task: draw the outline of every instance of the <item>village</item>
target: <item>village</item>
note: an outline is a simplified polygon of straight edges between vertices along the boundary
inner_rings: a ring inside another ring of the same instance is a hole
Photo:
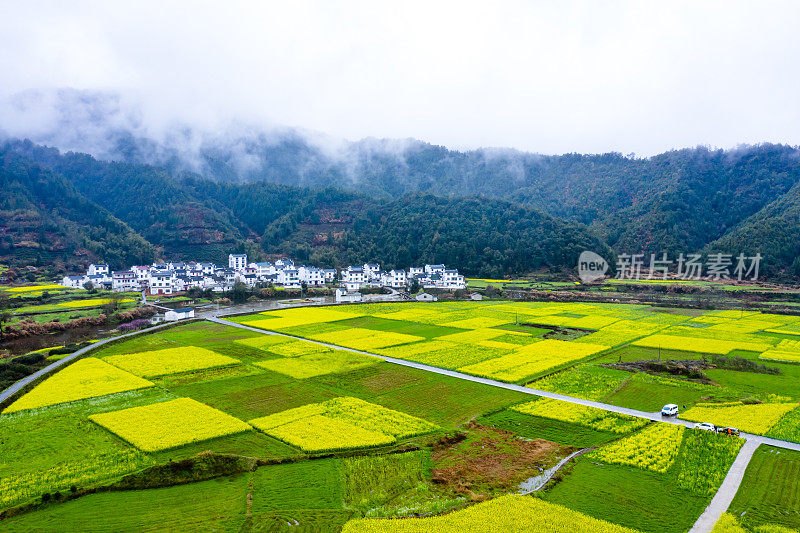
[[[208,262],[165,262],[148,265],[135,265],[126,270],[110,271],[108,264],[91,264],[84,275],[63,276],[62,285],[74,288],[91,288],[125,292],[141,292],[154,296],[179,294],[194,288],[223,292],[231,290],[236,283],[243,283],[249,288],[263,286],[284,289],[298,289],[320,287],[336,287],[336,302],[352,302],[361,300],[361,290],[383,288],[404,291],[414,286],[424,289],[458,290],[466,288],[466,279],[455,269],[450,269],[442,264],[428,264],[407,269],[382,270],[380,264],[370,263],[338,269],[326,269],[303,265],[296,265],[292,259],[279,259],[273,262],[248,262],[247,254],[229,254],[227,267]]]

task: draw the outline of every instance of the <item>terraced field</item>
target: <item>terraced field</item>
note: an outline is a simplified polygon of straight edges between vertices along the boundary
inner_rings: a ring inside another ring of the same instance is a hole
[[[687,420],[710,421],[784,439],[800,441],[800,366],[775,356],[792,352],[797,317],[723,312],[694,313],[627,305],[484,302],[439,302],[296,308],[237,317],[232,320],[248,326],[294,336],[267,335],[209,322],[190,323],[106,346],[69,365],[4,406],[0,419],[3,459],[0,463],[0,526],[7,531],[57,531],[92,523],[102,530],[222,530],[416,531],[473,529],[490,521],[496,530],[544,528],[549,531],[687,531],[714,495],[741,446],[741,439],[667,425],[388,363],[367,354],[398,358],[558,393],[652,412],[673,401]],[[750,511],[734,525],[748,530],[764,524],[798,526],[774,510],[793,506],[791,476],[785,475],[780,496],[743,487],[730,512]],[[515,478],[534,477],[574,450],[594,448],[565,466],[554,481],[532,496],[516,496],[505,475],[512,464]],[[792,453],[763,453],[759,449],[746,478],[793,472]]]

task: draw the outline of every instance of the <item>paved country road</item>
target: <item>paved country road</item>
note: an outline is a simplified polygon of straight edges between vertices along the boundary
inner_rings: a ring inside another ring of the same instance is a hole
[[[737,492],[750,459],[760,443],[754,439],[748,439],[741,449],[725,478],[711,502],[696,522],[689,533],[706,533],[711,531],[717,521],[728,508]]]

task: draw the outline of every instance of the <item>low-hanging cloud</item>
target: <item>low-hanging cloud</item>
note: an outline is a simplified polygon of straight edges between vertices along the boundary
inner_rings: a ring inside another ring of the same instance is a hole
[[[228,138],[232,126],[266,135],[285,126],[313,133],[324,152],[335,152],[344,138],[416,138],[458,149],[494,146],[543,153],[616,151],[644,155],[696,144],[726,147],[767,141],[800,144],[800,32],[795,31],[800,8],[797,2],[569,2],[405,2],[399,5],[369,2],[250,2],[214,3],[145,1],[133,3],[81,2],[30,2],[6,4],[0,22],[0,98],[64,88],[108,94],[112,119],[134,132],[196,149],[207,140],[195,132],[207,132]],[[15,136],[50,131],[58,117],[47,113],[47,105],[29,101],[24,114],[0,109],[0,129]],[[66,147],[84,145],[102,133],[88,128],[57,139]],[[241,165],[247,165],[247,151],[242,149]],[[92,115],[80,121],[90,126]]]

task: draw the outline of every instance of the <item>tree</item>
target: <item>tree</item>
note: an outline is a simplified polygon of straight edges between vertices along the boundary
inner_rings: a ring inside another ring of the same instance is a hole
[[[7,311],[0,311],[0,340],[2,340],[4,336],[4,326],[7,321],[12,317],[11,313]]]
[[[88,281],[83,284],[83,288],[89,292],[89,293],[93,293],[97,291],[96,290],[92,281]]]
[[[409,291],[411,294],[415,294],[420,291],[420,287],[419,280],[415,277],[414,276],[411,280]]]
[[[247,286],[244,282],[238,281],[234,283],[230,295],[231,300],[235,303],[242,303],[246,301],[250,295],[250,291],[248,290]]]

